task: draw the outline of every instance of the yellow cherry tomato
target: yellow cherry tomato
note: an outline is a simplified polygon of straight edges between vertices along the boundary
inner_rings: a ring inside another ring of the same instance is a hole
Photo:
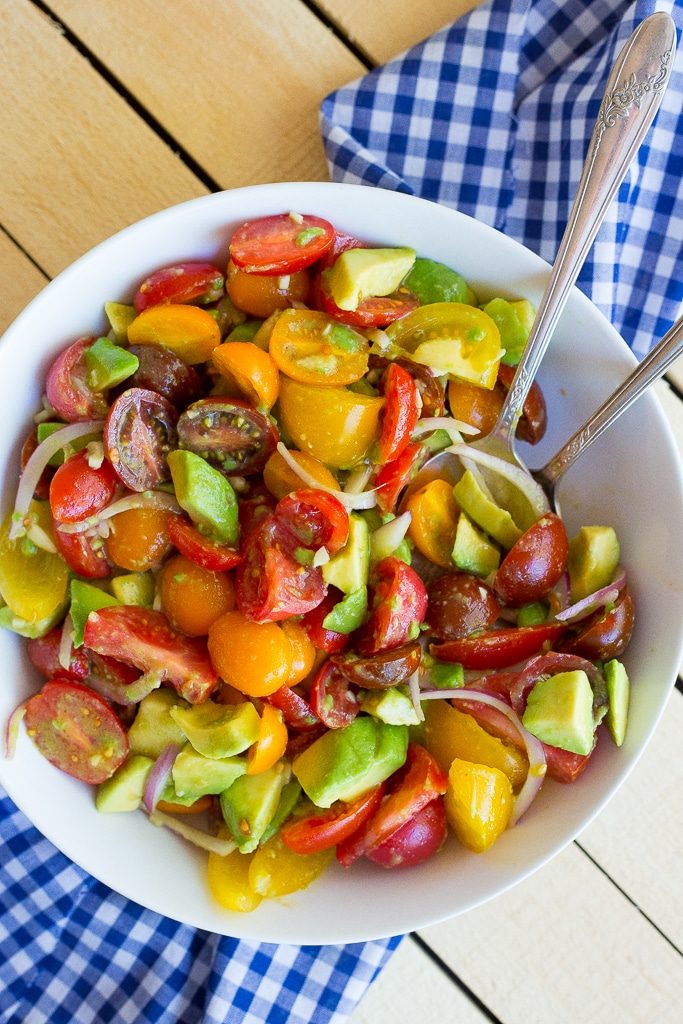
[[[474,852],[485,852],[507,828],[513,807],[513,795],[509,777],[497,769],[455,758],[448,772],[449,781],[445,797],[445,808],[448,821],[461,843]]]
[[[288,687],[295,686],[306,678],[312,671],[315,665],[316,657],[316,650],[307,633],[298,621],[292,619],[281,622],[281,627],[292,646],[292,672],[287,682]]]
[[[257,849],[253,855],[249,869],[249,883],[252,890],[262,897],[272,898],[286,895],[305,888],[321,874],[334,858],[334,848],[313,854],[305,855],[297,854],[287,848],[278,833],[266,843]]]
[[[269,411],[276,402],[279,392],[279,377],[278,368],[269,354],[250,342],[236,342],[223,343],[213,350],[212,361],[217,370],[230,383],[234,383],[240,392],[256,406]]]
[[[168,532],[168,523],[172,513],[158,509],[147,509],[141,508],[128,510],[120,513],[111,520],[111,530],[106,542],[106,550],[111,561],[118,567],[135,572],[144,572],[158,567],[172,547]]]
[[[263,481],[270,492],[279,500],[293,491],[307,486],[297,474],[293,471],[279,452],[275,451],[270,457],[263,470]],[[295,462],[304,470],[313,476],[317,482],[329,488],[338,489],[339,483],[332,473],[317,459],[305,452],[291,451],[291,455]]]
[[[172,625],[187,636],[201,636],[207,634],[212,623],[221,616],[235,607],[234,586],[231,575],[225,572],[216,572],[205,569],[182,555],[176,555],[168,560],[162,568],[159,579],[162,608]]]
[[[240,270],[230,261],[228,265],[226,282],[228,293],[233,303],[240,309],[255,317],[265,319],[275,311],[289,308],[293,300],[305,304],[309,296],[310,280],[306,271],[301,271],[288,275],[258,275]]]
[[[509,779],[513,789],[518,790],[525,781],[528,769],[528,762],[525,756],[514,747],[487,732],[472,716],[457,709],[447,701],[425,701],[424,744],[444,771],[448,772],[455,758],[488,766],[503,772]]]
[[[299,449],[333,468],[350,468],[365,457],[379,435],[379,418],[385,399],[356,394],[343,388],[323,387],[300,383],[285,377],[281,381],[279,407],[281,421],[285,432]]]
[[[461,303],[441,302],[422,306],[390,325],[386,331],[393,344],[410,354],[413,360],[428,366],[438,373],[447,373],[451,376],[491,389],[495,386],[500,358],[504,354],[497,325],[489,315],[476,307]]]
[[[291,379],[310,384],[337,386],[358,382],[368,369],[369,343],[365,337],[349,327],[336,322],[325,313],[309,310],[285,310],[275,324],[269,341],[269,352],[281,372]]]
[[[223,615],[210,626],[208,636],[208,649],[214,667],[223,680],[241,692],[256,697],[267,696],[287,683],[292,674],[293,664],[293,654],[292,645],[280,625],[273,622],[258,624],[248,619],[236,609]]]
[[[167,348],[188,364],[196,364],[208,361],[213,351],[220,343],[220,329],[215,319],[205,310],[196,306],[180,304],[161,304],[149,308],[140,313],[130,325],[128,329],[128,339],[131,344],[150,345]]]
[[[407,501],[405,507],[412,515],[408,535],[422,554],[433,563],[444,568],[453,568],[451,556],[455,539],[459,510],[453,494],[453,485],[442,479],[434,479],[412,494]]]
[[[69,569],[60,555],[36,548],[26,537],[13,542],[8,538],[13,520],[10,513],[0,528],[0,594],[13,615],[35,625],[56,617],[66,603],[69,580]],[[48,536],[52,536],[52,522],[49,503],[33,500],[30,505],[28,515]]]
[[[250,748],[247,755],[247,775],[254,775],[265,771],[274,765],[284,754],[288,740],[288,732],[281,711],[271,705],[264,704],[262,712],[257,740]]]
[[[233,852],[225,857],[214,853],[209,853],[207,872],[209,888],[214,899],[224,908],[238,912],[248,913],[256,909],[263,898],[252,889],[249,883],[249,872],[253,854],[242,854],[238,849]]]

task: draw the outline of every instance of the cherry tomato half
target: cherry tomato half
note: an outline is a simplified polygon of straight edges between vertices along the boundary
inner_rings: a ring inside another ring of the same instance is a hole
[[[202,535],[186,517],[173,515],[169,520],[168,531],[171,542],[184,556],[203,568],[215,572],[226,571],[235,567],[241,560],[241,555],[235,549],[212,542]]]
[[[428,603],[427,591],[421,579],[413,569],[395,556],[389,556],[378,563],[375,569],[378,580],[373,597],[373,610],[368,621],[357,634],[357,648],[364,655],[369,655],[400,646],[415,638],[424,619]]]
[[[334,607],[344,596],[341,591],[331,587],[321,602],[313,609],[303,616],[302,625],[314,646],[317,650],[330,654],[340,653],[346,649],[350,642],[350,636],[323,627],[323,621]]]
[[[400,647],[367,657],[361,657],[353,653],[335,656],[332,660],[333,664],[352,682],[365,689],[386,689],[406,683],[420,665],[422,650],[418,641],[413,641]]]
[[[410,373],[398,364],[392,363],[388,368],[382,379],[382,388],[386,401],[381,414],[381,430],[377,446],[378,450],[378,461],[382,464],[389,463],[398,458],[407,447],[419,418],[420,410],[419,394],[416,383]]]
[[[261,699],[277,708],[282,712],[286,725],[291,729],[298,731],[307,732],[317,728],[320,724],[309,703],[295,690],[286,685]]]
[[[50,485],[50,507],[54,519],[63,523],[75,523],[95,514],[106,506],[113,498],[119,482],[117,476],[108,461],[104,460],[97,469],[89,465],[87,452],[83,451],[71,456],[57,469]]]
[[[425,365],[404,357],[394,360],[390,360],[372,353],[369,358],[369,366],[371,371],[384,371],[392,364],[398,365],[407,371],[413,379],[420,394],[421,402],[420,417],[438,417],[444,415],[445,405],[445,386],[429,367]]]
[[[227,474],[247,475],[260,472],[277,445],[278,435],[270,419],[244,399],[217,396],[200,400],[189,406],[181,415],[178,421],[178,439],[180,447],[201,454],[207,461]]]
[[[156,271],[143,281],[134,296],[133,303],[138,313],[149,307],[163,303],[186,303],[197,302],[203,304],[217,301],[223,293],[224,278],[220,271],[214,266],[208,263],[196,262],[183,262]]]
[[[102,418],[106,415],[108,405],[102,393],[92,391],[87,382],[88,372],[84,355],[94,341],[94,337],[84,337],[75,342],[59,354],[49,369],[46,381],[46,396],[59,417],[69,423]]]
[[[367,858],[384,868],[391,869],[414,866],[427,860],[441,848],[447,837],[448,829],[444,800],[438,797],[427,804],[387,839],[366,853]]]
[[[353,326],[363,328],[384,328],[419,307],[419,300],[404,288],[400,288],[395,294],[388,296],[369,297],[360,302],[357,308],[351,311],[339,309],[327,287],[326,277],[327,271],[323,270],[320,274],[315,276],[312,286],[312,302],[335,320]]]
[[[130,345],[129,352],[137,357],[139,363],[138,368],[126,381],[120,391],[135,387],[152,391],[160,395],[177,407],[183,407],[199,397],[202,387],[201,379],[197,371],[169,349],[151,345]]]
[[[64,669],[60,664],[59,655],[62,629],[57,627],[44,636],[36,639],[28,639],[27,644],[27,651],[30,661],[39,672],[47,678],[63,673],[82,680],[87,676],[89,669],[89,664],[87,656],[83,648],[72,648],[70,656],[68,669]]]
[[[596,612],[580,624],[578,635],[566,640],[562,645],[562,651],[582,656],[592,660],[607,660],[618,657],[624,651],[630,640],[633,631],[635,618],[634,605],[629,588],[624,585],[614,605]]]
[[[307,488],[292,492],[279,501],[275,510],[275,515],[279,521],[294,538],[296,546],[314,551],[324,546],[332,556],[345,545],[348,538],[349,526],[349,517],[347,511],[338,499],[325,491],[312,488]]]
[[[236,230],[230,242],[230,256],[236,266],[251,273],[260,274],[290,274],[308,267],[326,254],[333,244],[335,233],[333,226],[327,220],[311,215],[303,215],[301,219],[283,214],[259,218],[245,223]]]
[[[319,720],[329,729],[343,728],[351,723],[359,713],[360,705],[358,698],[349,681],[329,659],[321,665],[312,683],[310,697],[312,710]]]
[[[566,631],[566,626],[554,622],[543,625],[495,630],[473,636],[431,645],[431,653],[440,660],[462,664],[465,669],[487,669],[505,668],[537,653],[547,644],[558,640]]]
[[[356,382],[364,376],[368,366],[369,343],[363,335],[331,319],[325,313],[312,310],[291,309],[284,311],[274,325],[269,344],[269,354],[281,372],[292,379],[308,384],[338,386]]]
[[[426,450],[422,445],[415,443],[409,443],[396,460],[387,463],[381,467],[375,479],[378,506],[384,513],[393,512],[400,494],[427,456]]]
[[[450,409],[454,418],[477,428],[478,434],[472,436],[473,440],[492,432],[515,373],[515,367],[500,363],[495,386],[492,391],[464,381],[450,380],[448,387],[448,393]],[[524,404],[522,413],[515,432],[516,437],[533,445],[539,442],[545,434],[547,422],[547,414],[545,402],[540,386],[534,381]]]
[[[371,818],[379,807],[385,788],[382,783],[350,804],[339,802],[325,812],[292,821],[282,827],[281,834],[284,844],[294,852],[303,855],[329,849],[349,837]]]
[[[428,588],[429,601],[426,618],[432,635],[442,640],[461,639],[477,631],[489,629],[499,616],[500,604],[491,588],[477,577],[467,573],[461,572],[446,574],[430,584]]]
[[[54,542],[60,554],[70,569],[79,576],[90,579],[103,579],[111,575],[111,567],[108,561],[104,542],[99,538],[94,538],[87,536],[83,533],[64,533],[59,528],[59,522],[55,521],[53,534]]]
[[[254,775],[259,774],[270,768],[282,757],[286,750],[288,739],[288,733],[282,712],[271,704],[265,703],[262,711],[259,732],[256,742],[249,750],[247,756],[247,775]]]
[[[151,489],[170,478],[166,457],[169,451],[176,446],[176,432],[177,412],[170,402],[155,392],[140,388],[129,388],[116,399],[111,408],[105,424],[103,440],[107,457],[121,482],[132,491],[141,492]]]
[[[547,513],[538,520],[516,541],[503,560],[495,576],[494,588],[505,604],[515,606],[539,600],[557,583],[567,567],[569,552],[569,543],[564,523],[555,513]]]

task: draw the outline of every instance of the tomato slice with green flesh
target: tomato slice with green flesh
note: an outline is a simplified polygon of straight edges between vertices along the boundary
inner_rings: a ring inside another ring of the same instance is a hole
[[[284,686],[271,694],[260,698],[266,703],[271,704],[282,712],[285,722],[290,729],[302,732],[307,732],[318,728],[320,723],[307,700],[289,686]]]
[[[347,311],[339,308],[332,297],[326,285],[326,271],[323,271],[314,278],[312,286],[312,304],[340,323],[359,328],[381,328],[386,327],[418,308],[419,300],[405,289],[401,288],[395,294],[388,296],[369,297],[363,300],[355,310]]]
[[[324,813],[310,816],[292,821],[282,827],[281,834],[284,844],[294,852],[303,855],[329,849],[348,838],[372,817],[379,807],[385,790],[384,784],[380,784],[350,804],[339,802]]]
[[[106,421],[103,438],[106,456],[122,483],[132,491],[141,492],[152,489],[171,477],[167,462],[167,455],[176,445],[176,426],[178,415],[171,403],[155,392],[140,388],[130,388],[119,396],[113,404]]]
[[[428,597],[424,583],[413,569],[395,556],[389,556],[377,564],[375,571],[378,581],[374,589],[373,602],[374,607],[369,620],[358,632],[356,647],[362,655],[369,655],[398,647],[416,638],[427,611]]]
[[[182,516],[174,516],[169,519],[168,533],[171,541],[181,554],[203,568],[212,571],[227,571],[239,564],[242,558],[238,551],[232,548],[212,542],[201,534],[192,524],[189,519]]]
[[[569,555],[569,543],[564,523],[555,513],[547,513],[526,530],[507,553],[496,573],[494,589],[505,604],[515,606],[539,600],[557,583],[566,569]]]
[[[491,669],[504,668],[515,664],[540,652],[544,645],[557,641],[568,629],[564,624],[549,623],[536,626],[494,630],[477,635],[430,645],[430,651],[438,660],[461,663],[465,669]]]
[[[233,234],[230,244],[230,256],[234,264],[245,271],[256,274],[291,274],[311,265],[325,255],[333,245],[335,234],[334,227],[327,220],[311,215],[304,215],[300,218],[292,218],[288,213],[260,218],[244,223]]]
[[[428,804],[446,792],[449,779],[425,748],[412,742],[409,746],[405,765],[391,780],[391,789],[372,818],[354,834],[337,846],[337,859],[345,867],[349,867],[355,860],[380,846],[393,836]]]
[[[353,383],[361,379],[367,371],[370,344],[366,338],[349,327],[338,323],[324,313],[313,310],[290,309],[283,312],[275,324],[270,338],[268,351],[279,370],[291,379],[315,385],[341,386]]]
[[[309,638],[317,650],[330,654],[340,653],[346,649],[350,642],[350,636],[325,628],[322,623],[329,613],[343,597],[343,593],[335,588],[330,588],[320,604],[303,616],[301,623]]]
[[[57,469],[50,485],[50,507],[54,519],[63,523],[73,523],[78,522],[94,514],[104,508],[113,498],[119,483],[118,478],[108,461],[104,460],[97,469],[89,465],[87,452],[83,451],[71,456]]]
[[[276,518],[294,539],[296,546],[313,551],[324,546],[332,556],[345,545],[348,538],[349,528],[349,514],[339,500],[327,492],[313,488],[305,488],[290,493],[278,502],[275,511]]]
[[[127,734],[115,712],[105,700],[92,690],[71,678],[57,676],[45,684],[40,692],[29,699],[26,706],[25,722],[27,733],[46,759],[62,771],[86,783],[98,784],[108,779],[125,760],[129,749]]]
[[[236,571],[236,606],[247,618],[259,623],[280,621],[295,615],[304,615],[319,604],[325,596],[326,588],[320,569],[298,563],[292,555],[292,538],[272,514],[262,520],[244,539],[241,552],[243,559]]]
[[[428,803],[400,828],[381,844],[366,853],[367,858],[384,868],[393,869],[413,866],[423,862],[435,854],[441,848],[447,837],[448,829],[444,800],[438,797]]]
[[[319,669],[312,683],[310,697],[312,710],[319,720],[329,729],[338,729],[349,725],[358,715],[360,708],[359,700],[349,681],[332,661],[326,661]]]
[[[393,512],[401,492],[407,485],[412,477],[426,458],[427,453],[425,447],[416,443],[409,443],[397,458],[387,463],[381,467],[375,479],[378,505],[384,513]]]
[[[46,393],[48,400],[60,418],[69,423],[104,418],[107,412],[108,404],[102,392],[93,392],[87,384],[88,374],[85,358],[86,352],[96,339],[90,336],[79,339],[59,354],[49,369],[46,381]]]
[[[390,463],[399,457],[409,444],[420,414],[417,386],[411,374],[398,364],[392,362],[383,377],[382,388],[386,401],[381,413],[381,429],[378,444],[379,462],[383,464]]]
[[[154,272],[142,283],[135,294],[133,301],[136,310],[140,312],[151,306],[163,303],[195,303],[205,304],[218,301],[223,294],[224,278],[221,272],[212,264],[203,262],[182,262]]]
[[[187,637],[173,629],[164,615],[154,610],[135,606],[112,606],[91,613],[86,622],[84,633],[84,644],[96,653],[117,659],[138,669],[145,674],[156,675],[173,687],[179,695],[192,704],[203,703],[211,694],[218,684],[218,677],[209,657],[206,643],[203,639]]]
[[[261,471],[275,448],[278,440],[278,433],[269,418],[243,399],[219,396],[214,396],[194,402],[180,416],[177,427],[179,446],[202,455],[208,462],[227,474],[250,475]]]
[[[54,541],[59,553],[72,571],[78,575],[90,579],[103,579],[111,575],[111,568],[106,557],[106,549],[100,538],[92,538],[80,533],[67,534],[59,530],[59,522],[54,523],[55,528],[53,533]]]

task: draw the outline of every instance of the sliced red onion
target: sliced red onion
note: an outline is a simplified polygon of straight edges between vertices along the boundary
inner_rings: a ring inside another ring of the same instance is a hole
[[[444,430],[450,436],[452,441],[457,444],[462,443],[462,435],[473,435],[478,433],[478,428],[472,426],[472,425],[449,416],[447,417],[432,417],[421,419],[414,429],[412,435],[414,439],[423,434],[433,432],[437,430]]]
[[[278,442],[277,449],[287,464],[309,487],[327,492],[337,498],[347,510],[359,510],[373,508],[377,503],[376,490],[364,491],[359,494],[350,494],[338,489],[331,488],[323,485],[298,464],[286,447],[282,442]]]
[[[615,601],[626,582],[626,571],[620,567],[617,572],[616,578],[608,585],[599,589],[591,594],[558,612],[554,615],[557,621],[571,623],[582,620],[597,610]]]
[[[77,438],[91,434],[101,433],[104,425],[102,421],[85,421],[64,426],[50,435],[36,447],[27,462],[21,475],[17,492],[9,537],[11,541],[23,537],[31,523],[26,520],[33,495],[44,470],[53,456]]]
[[[394,553],[405,537],[412,519],[412,513],[408,510],[377,529],[371,536],[371,546],[373,557],[378,561]]]
[[[59,528],[60,532],[67,534],[87,533],[89,531],[98,531],[101,523],[125,511],[133,509],[155,509],[164,510],[178,514],[182,514],[182,509],[174,496],[164,491],[153,491],[131,494],[117,500],[94,515],[75,523],[60,524]]]
[[[71,615],[67,613],[62,628],[60,642],[58,652],[58,661],[62,668],[68,671],[70,667],[73,648],[74,625]]]
[[[422,696],[422,692],[420,688],[420,675],[419,670],[411,675],[408,681],[409,693],[413,707],[420,722],[424,721],[425,717],[420,703]]]
[[[455,444],[444,450],[455,454],[464,460],[470,460],[490,470],[505,479],[523,494],[538,519],[550,510],[547,497],[543,489],[528,472],[504,459],[486,453],[470,445],[462,444]]]
[[[181,748],[179,744],[169,743],[156,760],[147,779],[142,800],[144,808],[151,814],[155,809],[170,775],[174,761]]]
[[[6,722],[4,740],[4,757],[9,760],[13,758],[15,751],[21,724],[25,715],[27,700],[17,706],[12,712]]]
[[[220,856],[227,856],[238,847],[234,841],[221,839],[163,812],[155,811],[149,815],[149,819],[152,824],[166,827],[197,847]]]
[[[529,761],[527,777],[519,793],[515,798],[510,825],[514,825],[528,809],[540,790],[547,771],[547,763],[542,743],[525,728],[516,712],[502,700],[491,695],[474,689],[460,689],[438,690],[422,691],[421,699],[449,699],[475,701],[493,707],[502,713],[516,728],[524,743]]]

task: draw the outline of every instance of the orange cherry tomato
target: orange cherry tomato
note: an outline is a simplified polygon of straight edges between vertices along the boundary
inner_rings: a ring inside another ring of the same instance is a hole
[[[109,558],[117,567],[140,573],[158,567],[171,548],[168,524],[172,514],[162,509],[129,509],[120,513],[111,520],[111,531],[106,543],[106,549]]]
[[[273,766],[284,754],[288,740],[288,732],[281,711],[269,704],[264,703],[258,737],[255,743],[249,750],[247,756],[247,775],[253,775],[258,774]]]
[[[220,329],[215,319],[205,310],[197,306],[178,304],[163,304],[150,307],[138,315],[128,328],[128,339],[131,344],[140,345],[152,345],[169,349],[188,364],[196,364],[206,362],[220,342]]]
[[[236,342],[220,344],[212,353],[212,361],[219,373],[231,383],[235,384],[241,393],[256,406],[267,411],[275,404],[279,393],[279,378],[278,367],[268,353],[249,342]]]
[[[453,493],[452,485],[441,479],[436,479],[429,482],[409,497],[406,503],[406,510],[411,512],[412,519],[407,533],[421,553],[433,563],[444,568],[453,568],[451,554],[454,542],[459,512]]]
[[[275,622],[256,623],[247,618],[238,610],[225,613],[210,626],[208,636],[208,648],[212,663],[220,676],[237,690],[250,696],[262,697],[268,695],[287,683],[293,672],[293,651],[291,643],[281,627]]]
[[[280,371],[293,380],[308,384],[338,386],[357,382],[368,371],[369,343],[366,338],[346,325],[337,323],[323,312],[293,309],[284,311],[275,324],[270,339],[269,352]]]
[[[160,593],[163,610],[174,627],[187,636],[201,636],[207,634],[212,623],[222,615],[232,610],[235,602],[233,580],[226,572],[215,572],[204,568],[182,555],[177,555],[168,560],[164,565],[160,575]]]
[[[295,686],[307,677],[314,668],[316,657],[316,650],[306,631],[299,621],[293,620],[283,620],[281,627],[292,646],[292,673],[287,682],[288,687]]]
[[[227,289],[232,302],[240,309],[255,317],[266,319],[275,311],[286,309],[291,306],[292,301],[307,303],[310,286],[310,280],[307,271],[301,271],[283,276],[267,276],[250,273],[238,269],[231,261],[227,269]]]
[[[279,500],[294,491],[306,486],[300,477],[292,470],[279,452],[275,451],[269,459],[263,471],[263,480],[269,491]],[[317,482],[328,488],[339,489],[339,483],[332,473],[318,460],[306,452],[292,451],[290,453],[295,462],[304,470],[313,476]]]

